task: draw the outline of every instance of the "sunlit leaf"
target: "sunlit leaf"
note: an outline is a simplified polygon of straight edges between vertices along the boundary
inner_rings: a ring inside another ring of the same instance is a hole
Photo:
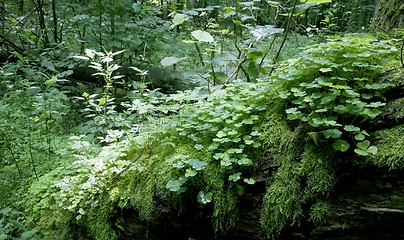
[[[188,58],[186,57],[179,58],[175,57],[167,57],[163,59],[162,59],[160,63],[165,67],[171,66],[178,63],[179,62]]]
[[[205,31],[200,30],[196,30],[192,32],[191,31],[191,35],[196,39],[201,42],[205,42],[212,43],[214,42],[214,39],[211,34]]]

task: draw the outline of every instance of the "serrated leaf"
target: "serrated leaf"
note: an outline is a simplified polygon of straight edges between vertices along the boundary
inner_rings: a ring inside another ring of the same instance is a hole
[[[191,35],[196,39],[201,42],[205,42],[212,43],[214,42],[214,39],[211,34],[205,31],[200,30],[196,30],[192,32],[191,31]]]

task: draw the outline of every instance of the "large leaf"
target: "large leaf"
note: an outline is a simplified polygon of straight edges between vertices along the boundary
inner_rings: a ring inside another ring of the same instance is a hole
[[[174,57],[167,57],[163,59],[162,59],[160,63],[165,67],[171,66],[183,60],[188,59],[185,57],[180,58]]]
[[[249,27],[250,31],[251,34],[258,40],[267,36],[278,33],[281,33],[285,30],[282,28],[276,28],[272,25],[264,25],[266,26]]]
[[[173,19],[173,24],[175,25],[179,25],[183,23],[187,19],[185,15],[183,14],[175,14],[174,18]]]
[[[211,34],[205,31],[200,30],[196,30],[192,32],[191,31],[191,35],[196,39],[201,42],[205,42],[212,43],[214,42],[214,38],[211,35]]]
[[[306,4],[313,4],[311,3],[320,4],[325,3],[332,2],[332,0],[307,0]]]

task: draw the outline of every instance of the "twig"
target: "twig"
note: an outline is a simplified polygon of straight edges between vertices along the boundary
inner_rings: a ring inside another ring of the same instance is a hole
[[[116,178],[122,174],[127,170],[129,169],[132,164],[136,161],[143,155],[145,151],[142,152],[130,163],[123,169],[119,172],[113,177],[109,180],[113,181]]]
[[[246,58],[246,54],[245,53],[241,55],[239,59],[239,62],[234,70],[230,75],[224,82],[222,86],[222,87],[229,83],[230,81],[239,70],[242,64],[245,62]],[[251,42],[248,47],[249,49],[253,44],[253,42]]]

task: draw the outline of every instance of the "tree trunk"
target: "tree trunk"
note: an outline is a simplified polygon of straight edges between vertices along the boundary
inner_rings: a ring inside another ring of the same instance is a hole
[[[381,31],[388,32],[395,28],[398,28],[404,26],[404,2],[401,0],[379,0],[377,4],[372,24],[375,31]]]

